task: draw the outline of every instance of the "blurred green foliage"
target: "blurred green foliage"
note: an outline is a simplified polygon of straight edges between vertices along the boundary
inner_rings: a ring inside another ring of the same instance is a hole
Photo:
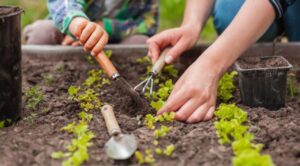
[[[159,31],[161,31],[165,29],[173,27],[180,26],[183,17],[185,2],[185,0],[160,0],[159,8],[160,16],[160,22]],[[3,5],[13,5],[22,7],[25,11],[25,12],[22,18],[22,28],[36,20],[39,19],[45,18],[47,15],[47,5],[46,7],[47,0],[0,0],[0,4]],[[209,19],[209,20],[202,33],[201,38],[199,41],[203,42],[204,41],[212,41],[216,38],[216,34],[213,26],[212,19]]]

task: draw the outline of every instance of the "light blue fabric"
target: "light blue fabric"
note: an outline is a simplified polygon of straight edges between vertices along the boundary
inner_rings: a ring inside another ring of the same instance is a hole
[[[292,5],[287,8],[282,19],[276,20],[273,23],[265,33],[259,40],[258,42],[269,42],[273,40],[279,35],[283,32],[285,32],[290,42],[291,41],[300,41],[300,0],[296,1],[292,4]],[[214,20],[214,24],[216,31],[220,34],[224,31],[231,22],[243,4],[245,0],[215,0],[214,8],[212,14]]]

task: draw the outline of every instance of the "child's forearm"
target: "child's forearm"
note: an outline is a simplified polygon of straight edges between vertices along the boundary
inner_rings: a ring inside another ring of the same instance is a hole
[[[214,43],[205,51],[204,56],[199,58],[210,59],[214,64],[220,68],[220,74],[226,71],[228,67],[232,65],[237,58],[252,44],[259,39],[272,23],[275,18],[275,13],[273,8],[269,1],[270,0],[247,0],[244,4],[232,22],[228,27]]]
[[[186,0],[186,4],[184,16],[182,24],[182,26],[191,26],[195,28],[200,32],[202,28],[205,24],[210,14],[213,7],[214,1],[215,0]]]
[[[88,18],[84,12],[85,8],[87,5],[84,0],[79,0],[81,1],[75,0],[66,0],[68,1],[62,0],[48,0],[48,9],[51,16],[55,24],[55,27],[59,29],[62,33],[68,33],[68,29],[71,22],[75,17],[83,17],[87,19],[89,19]]]

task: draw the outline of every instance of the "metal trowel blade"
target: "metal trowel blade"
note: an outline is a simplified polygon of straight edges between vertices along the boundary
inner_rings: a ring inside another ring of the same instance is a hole
[[[131,135],[126,134],[124,135],[120,134],[122,135],[111,137],[109,141],[105,144],[105,151],[108,156],[113,159],[118,160],[125,160],[129,158],[133,155],[137,148],[137,143],[135,138],[134,135],[130,134]]]

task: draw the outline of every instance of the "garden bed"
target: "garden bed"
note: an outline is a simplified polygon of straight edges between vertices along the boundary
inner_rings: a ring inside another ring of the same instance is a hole
[[[73,137],[72,135],[61,131],[62,127],[78,119],[77,115],[80,111],[79,105],[68,99],[68,88],[72,85],[81,85],[87,77],[88,70],[97,69],[98,65],[92,65],[83,58],[55,58],[51,60],[45,60],[48,58],[39,58],[24,55],[23,58],[23,91],[33,86],[38,86],[45,97],[37,109],[26,109],[26,103],[23,103],[23,111],[22,118],[17,124],[0,130],[0,159],[1,165],[58,165],[63,161],[51,159],[51,153],[55,151],[63,150]],[[272,111],[262,108],[249,108],[239,104],[237,105],[244,109],[248,114],[250,122],[250,131],[255,134],[255,142],[265,144],[262,153],[270,154],[276,166],[277,165],[300,165],[300,105],[299,100],[295,97],[288,97],[286,106],[277,111]],[[156,165],[231,165],[231,159],[233,155],[230,146],[226,146],[220,145],[213,125],[214,120],[207,122],[203,122],[196,124],[187,124],[179,122],[173,122],[173,127],[169,134],[161,141],[167,145],[171,143],[175,145],[175,150],[171,157],[158,156],[156,159]],[[146,149],[153,140],[152,132],[142,124],[138,124],[138,115],[144,115],[150,111],[150,107],[145,109],[136,108],[129,97],[121,94],[113,87],[105,84],[100,93],[100,99],[103,103],[107,102],[115,106],[114,107],[117,119],[123,132],[128,133],[132,133],[137,137],[139,144],[139,149]],[[113,161],[106,156],[103,148],[105,143],[109,138],[100,110],[92,110],[93,118],[89,125],[90,129],[94,132],[95,138],[91,140],[93,144],[89,149],[90,159],[83,165],[126,165],[130,164],[135,165],[137,162],[134,157],[126,161]],[[140,77],[145,75],[146,71],[146,66],[136,61],[137,58],[142,56],[141,52],[136,53],[132,50],[131,54],[125,55],[113,54],[112,59],[117,66],[121,74],[133,85],[137,84],[140,80]],[[187,67],[187,63],[179,63],[175,65],[182,72]],[[240,103],[238,92],[237,91],[233,101]]]

